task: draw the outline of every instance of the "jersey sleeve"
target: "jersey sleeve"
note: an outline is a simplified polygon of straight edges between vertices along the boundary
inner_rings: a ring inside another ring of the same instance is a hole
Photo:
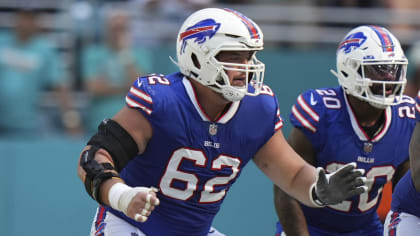
[[[279,130],[283,127],[284,123],[283,125],[283,120],[280,114],[280,110],[278,106],[277,109],[275,120],[275,126],[274,128],[275,132]]]
[[[152,115],[154,107],[154,100],[151,95],[153,92],[151,86],[148,86],[148,82],[147,77],[138,77],[134,82],[130,88],[128,93],[125,98],[126,104],[129,107],[137,110],[141,112],[147,118],[148,118]]]
[[[322,129],[321,122],[320,123],[322,116],[325,112],[325,107],[323,103],[320,95],[314,90],[308,90],[297,97],[296,103],[292,107],[292,111],[290,115],[290,120],[293,126],[301,130],[311,141],[316,139],[319,133],[323,133],[319,130]]]
[[[262,91],[259,96],[256,97],[258,99],[251,99],[259,102],[252,104],[251,109],[256,109],[253,113],[251,120],[257,120],[261,121],[257,123],[260,125],[253,126],[251,133],[253,132],[261,134],[263,137],[257,140],[258,146],[257,151],[278,131],[283,127],[283,120],[281,116],[277,97],[267,85],[264,85]],[[248,96],[248,98],[254,98],[254,97]]]
[[[416,99],[416,119],[419,123],[420,121],[420,91],[419,89]]]
[[[272,131],[276,132],[282,128],[284,124],[281,116],[277,97],[276,96],[270,87],[264,84],[261,91],[261,96],[263,96],[265,100],[265,104],[270,104],[266,110],[272,114],[271,109],[273,109],[273,107],[275,111],[274,122],[274,130]]]

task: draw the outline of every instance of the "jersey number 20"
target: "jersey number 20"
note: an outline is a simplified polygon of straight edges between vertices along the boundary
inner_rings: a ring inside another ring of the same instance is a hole
[[[359,200],[357,208],[360,212],[365,212],[377,205],[379,196],[383,188],[383,186],[378,189],[376,196],[372,199],[369,198],[372,196],[372,187],[378,177],[385,177],[387,182],[391,180],[395,172],[394,166],[375,166],[370,169],[366,174],[366,184],[368,187],[368,191],[359,195]],[[353,203],[352,201],[343,201],[342,203],[334,205],[328,206],[336,210],[345,212],[349,212]],[[327,172],[332,172],[343,166],[343,164],[334,163],[327,166],[326,169]]]

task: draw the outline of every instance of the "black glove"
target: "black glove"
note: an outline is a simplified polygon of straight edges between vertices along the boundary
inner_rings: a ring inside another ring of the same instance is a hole
[[[367,191],[368,188],[365,184],[366,178],[361,176],[365,173],[363,169],[355,169],[357,163],[353,162],[345,165],[331,174],[326,174],[324,169],[320,167],[317,170],[317,178],[315,183],[311,191],[312,198],[317,205],[321,206],[338,204],[347,199],[355,195],[358,195],[362,193]]]

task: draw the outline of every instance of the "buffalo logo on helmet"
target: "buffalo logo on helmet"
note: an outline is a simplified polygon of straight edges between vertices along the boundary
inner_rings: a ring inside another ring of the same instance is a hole
[[[181,54],[185,52],[185,48],[187,40],[191,39],[195,39],[194,42],[201,44],[205,42],[207,40],[212,38],[216,33],[219,29],[221,24],[212,19],[206,19],[199,22],[192,26],[187,28],[184,32],[180,34],[180,39],[178,40],[182,40]]]
[[[367,38],[363,33],[364,32],[357,32],[348,36],[339,44],[338,48],[339,50],[343,49],[346,54],[351,52],[353,49],[358,48],[365,42]]]

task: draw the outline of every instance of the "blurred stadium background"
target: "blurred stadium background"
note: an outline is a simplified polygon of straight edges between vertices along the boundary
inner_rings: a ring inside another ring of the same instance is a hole
[[[56,44],[64,62],[74,99],[74,107],[83,116],[89,108],[90,102],[81,71],[81,53],[88,44],[100,40],[104,29],[103,20],[106,10],[119,8],[126,11],[130,18],[130,28],[134,43],[150,51],[151,68],[149,72],[170,73],[177,70],[167,57],[175,57],[175,41],[179,27],[187,15],[198,8],[207,6],[226,7],[238,10],[256,21],[264,31],[266,50],[258,55],[266,65],[265,83],[271,86],[278,97],[282,115],[286,122],[283,131],[287,137],[290,127],[288,120],[290,109],[299,93],[309,88],[337,85],[336,79],[328,71],[335,68],[335,47],[349,29],[356,25],[371,24],[386,26],[399,38],[405,49],[409,50],[420,38],[420,2],[405,0],[360,1],[296,0],[233,0],[229,1],[197,0],[79,1],[34,0],[30,1],[0,0],[0,30],[14,30],[14,15],[22,6],[34,8],[39,12],[45,35]],[[57,121],[58,102],[53,98],[50,90],[46,88],[38,105],[48,126],[42,134],[30,137],[0,134],[0,235],[10,236],[25,235],[88,235],[96,204],[89,198],[76,174],[77,159],[80,151],[92,133],[87,132],[74,136],[68,135]],[[226,235],[274,235],[276,217],[273,206],[271,183],[251,164],[246,167],[238,181],[231,189],[213,225]]]

